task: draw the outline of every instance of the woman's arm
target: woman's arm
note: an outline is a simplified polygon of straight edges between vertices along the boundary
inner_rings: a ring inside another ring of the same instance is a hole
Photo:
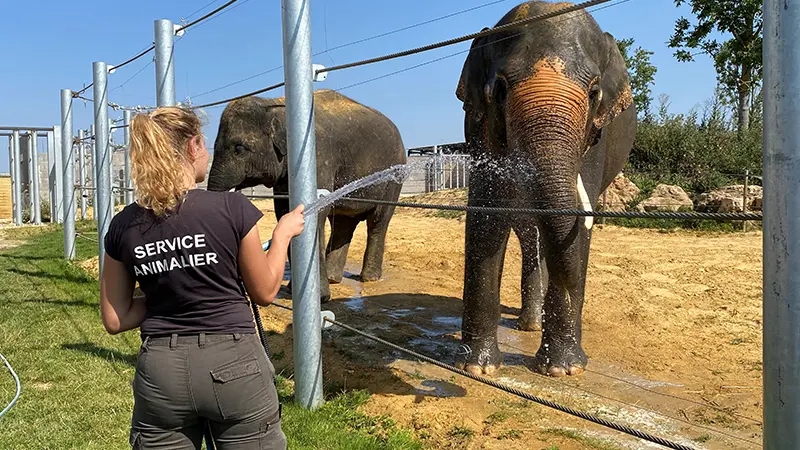
[[[265,256],[257,226],[252,227],[242,240],[239,253],[239,262],[241,275],[250,298],[257,304],[264,306],[272,303],[280,289],[291,238],[301,233],[304,226],[303,205],[299,205],[295,210],[283,216],[273,232],[272,243],[270,249]]]
[[[135,282],[122,263],[112,258],[106,254],[104,258],[104,265],[103,274],[100,285],[100,307],[102,322],[108,333],[113,335],[139,327],[144,319],[145,313],[145,301],[143,297],[133,297]]]

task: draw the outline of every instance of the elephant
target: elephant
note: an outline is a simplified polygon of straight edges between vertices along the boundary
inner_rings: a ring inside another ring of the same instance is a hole
[[[611,33],[603,32],[590,13],[580,10],[474,39],[462,69],[455,95],[463,104],[465,144],[474,161],[471,174],[467,205],[524,208],[594,210],[601,194],[627,162],[636,133],[637,115],[625,62]],[[469,211],[466,218],[461,352],[455,357],[457,366],[477,375],[495,373],[503,359],[496,340],[500,316],[499,291],[507,244],[512,228],[519,239],[522,251],[521,304],[517,327],[526,331],[542,330],[542,343],[529,364],[534,371],[551,376],[577,375],[584,371],[589,361],[582,347],[582,314],[593,217],[560,215],[515,215]],[[559,9],[573,4],[527,1],[509,10],[496,26]]]
[[[272,188],[275,195],[289,194],[285,98],[246,97],[229,103],[221,115],[207,187],[210,191],[227,191],[233,188],[238,190],[259,185]],[[380,112],[332,90],[314,91],[314,105],[317,165],[317,187],[332,192],[348,183],[373,173],[407,161],[406,151],[399,130],[392,121]],[[342,281],[349,246],[355,230],[361,221],[367,221],[367,243],[360,275],[362,283],[382,279],[383,256],[388,227],[394,212],[394,206],[341,200],[319,212],[317,224],[320,254],[320,299],[323,303],[330,300],[330,284]],[[397,202],[403,184],[395,179],[365,187],[350,193],[349,198],[374,199]],[[275,214],[278,219],[290,211],[288,199],[274,199]],[[324,228],[326,217],[331,224],[331,235],[326,249]]]

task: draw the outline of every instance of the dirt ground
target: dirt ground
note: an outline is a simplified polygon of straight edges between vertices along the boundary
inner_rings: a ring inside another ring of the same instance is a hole
[[[583,345],[590,359],[587,373],[574,377],[555,379],[534,374],[526,365],[538,348],[541,333],[517,331],[514,322],[520,306],[520,247],[512,234],[502,282],[501,302],[504,307],[498,335],[505,358],[503,369],[493,378],[524,391],[696,448],[721,449],[758,448],[761,437],[761,232],[720,234],[679,231],[669,232],[598,226],[594,233],[588,273]],[[325,384],[328,391],[339,387],[367,389],[374,394],[366,409],[368,413],[389,415],[400,425],[412,429],[435,448],[570,449],[662,448],[515,397],[409,357],[334,326],[323,331]],[[366,227],[360,224],[350,248],[347,278],[332,288],[333,300],[322,307],[335,313],[338,320],[450,364],[459,346],[464,253],[464,221],[456,215],[398,207],[391,225],[385,255],[383,281],[363,284],[356,280],[365,246]],[[262,309],[266,326],[275,333],[270,339],[277,369],[291,371],[291,313],[272,307]],[[265,216],[259,224],[263,241],[269,238],[275,222],[271,201],[257,201]],[[423,202],[452,201],[462,193],[446,193],[414,199]]]
[[[762,236],[760,232],[723,234],[681,231],[667,232],[597,225],[593,237],[584,310],[583,346],[590,359],[587,372],[575,377],[554,379],[533,373],[527,365],[539,346],[541,333],[517,331],[514,321],[520,305],[520,248],[513,233],[509,243],[501,290],[503,310],[498,336],[506,361],[494,379],[523,391],[698,449],[759,449],[761,438],[761,330]],[[323,366],[326,393],[341,388],[362,388],[374,393],[364,411],[376,415],[387,415],[437,449],[539,449],[546,450],[663,448],[496,390],[334,327],[323,330]],[[449,364],[459,347],[464,253],[464,221],[458,214],[398,207],[390,227],[381,282],[358,283],[367,227],[359,225],[350,249],[346,278],[332,289],[333,301],[322,305],[340,321]],[[291,312],[269,306],[261,310],[277,370],[290,374],[292,367]],[[259,224],[262,240],[268,239],[276,222],[271,201],[255,201],[265,215]],[[405,200],[429,203],[463,203],[463,192],[443,192]],[[81,264],[96,274],[96,260]],[[291,305],[286,297],[278,302]]]

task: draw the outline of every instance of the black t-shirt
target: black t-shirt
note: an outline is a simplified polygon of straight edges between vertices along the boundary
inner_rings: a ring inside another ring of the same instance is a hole
[[[146,315],[140,328],[142,337],[177,334],[216,333],[254,333],[253,317],[239,281],[238,256],[241,241],[263,215],[243,194],[234,192],[214,192],[195,189],[190,191],[176,213],[159,218],[153,212],[134,203],[126,207],[112,219],[105,240],[105,250],[111,258],[121,261],[138,282],[146,298]]]

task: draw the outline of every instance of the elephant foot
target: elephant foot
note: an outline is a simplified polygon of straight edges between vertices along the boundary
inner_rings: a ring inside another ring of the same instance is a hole
[[[495,340],[487,340],[484,344],[474,340],[470,342],[462,344],[461,348],[456,357],[455,367],[478,376],[482,375],[493,376],[502,365],[503,358]]]
[[[379,274],[372,274],[366,273],[366,274],[362,272],[360,276],[360,281],[363,282],[373,282],[381,280],[381,275]]]
[[[540,374],[556,377],[571,376],[581,374],[585,369],[588,362],[588,359],[583,350],[579,345],[575,344],[568,345],[559,343],[557,344],[547,344],[543,343],[534,358],[533,365],[533,369]]]
[[[329,276],[328,279],[329,284],[340,284],[343,277],[344,276],[333,277]]]
[[[382,277],[382,270],[373,268],[366,264],[362,269],[360,276],[360,282],[370,282],[379,281]]]
[[[525,331],[541,331],[542,329],[541,315],[529,314],[523,313],[517,318],[517,325],[518,329]]]

